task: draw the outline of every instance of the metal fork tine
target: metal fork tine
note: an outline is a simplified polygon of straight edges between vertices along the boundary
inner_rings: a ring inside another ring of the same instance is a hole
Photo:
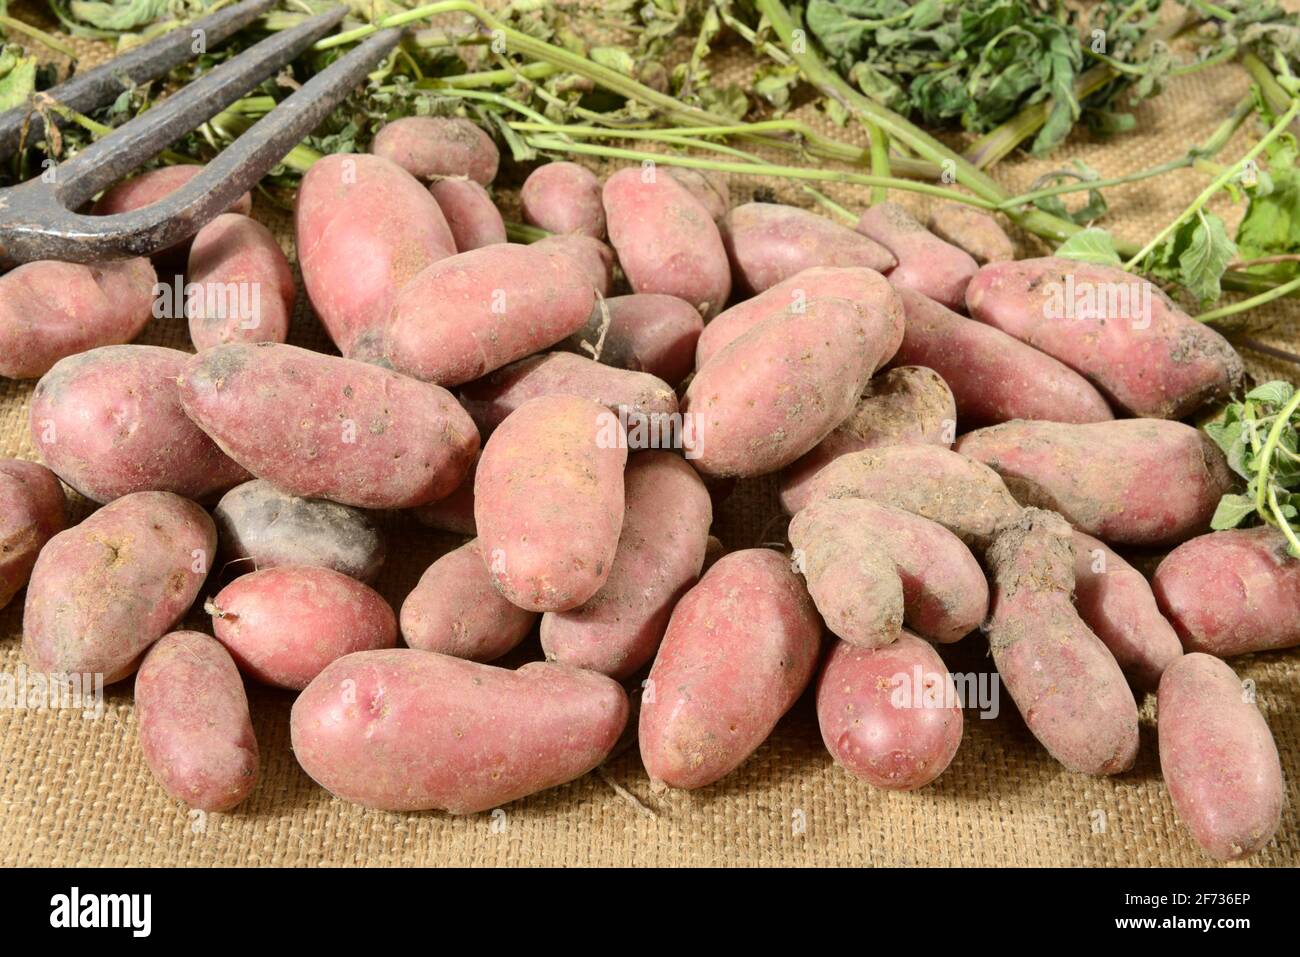
[[[235,5],[176,29],[44,92],[46,96],[73,110],[84,113],[109,103],[132,85],[155,79],[193,58],[193,35],[201,30],[206,44],[215,45],[249,24],[274,5],[275,0],[244,0]],[[26,122],[28,143],[38,141],[45,132],[44,118],[25,105],[0,113],[0,157],[9,156],[19,148]]]

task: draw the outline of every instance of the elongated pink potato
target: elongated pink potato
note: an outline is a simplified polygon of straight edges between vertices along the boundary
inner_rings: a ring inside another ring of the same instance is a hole
[[[616,258],[614,250],[604,242],[581,234],[558,234],[548,236],[531,244],[538,252],[559,253],[573,260],[590,286],[602,296],[607,296],[613,287]]]
[[[485,188],[471,179],[447,178],[436,182],[429,188],[446,219],[455,242],[456,250],[461,253],[491,245],[507,243],[507,234],[502,216]]]
[[[221,215],[198,232],[190,249],[186,283],[202,291],[186,296],[186,313],[191,338],[197,351],[229,341],[286,341],[296,297],[293,276],[287,260],[270,230],[255,220],[232,213]]]
[[[607,229],[600,180],[589,170],[573,162],[551,162],[538,167],[526,179],[520,191],[520,204],[525,221],[555,234],[576,233],[603,240]]]
[[[494,180],[499,167],[499,152],[491,137],[472,121],[461,117],[440,117],[415,116],[397,119],[382,126],[373,138],[372,153],[394,163],[416,178],[427,181],[442,177],[465,176],[486,187]]]
[[[932,209],[927,224],[930,231],[940,239],[965,251],[981,266],[993,262],[1008,261],[1016,259],[1014,245],[995,217],[963,203],[952,202],[940,204]]]
[[[930,232],[903,207],[891,202],[881,202],[870,207],[858,220],[856,230],[886,247],[897,260],[897,264],[889,273],[890,282],[897,287],[912,289],[951,309],[964,309],[966,287],[979,268],[976,262],[966,251],[939,238]]]
[[[0,459],[0,609],[4,608],[27,583],[40,551],[51,538],[66,527],[66,498],[58,479],[50,470],[36,463],[14,459]]]
[[[203,164],[176,164],[161,167],[138,174],[120,182],[106,190],[96,202],[92,211],[94,215],[114,215],[139,209],[158,201],[186,184],[204,169]],[[252,195],[246,192],[227,211],[247,216],[252,213]]]
[[[586,325],[562,344],[563,348],[606,365],[653,375],[673,386],[678,385],[693,370],[696,345],[704,326],[701,316],[689,303],[674,296],[646,293],[607,298],[597,302]]]
[[[700,170],[678,166],[672,166],[667,169],[668,174],[696,198],[704,207],[715,222],[721,219],[731,207],[731,195],[726,174],[708,170]]]

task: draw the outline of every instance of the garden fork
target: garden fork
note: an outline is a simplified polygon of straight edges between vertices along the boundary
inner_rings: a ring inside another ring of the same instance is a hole
[[[0,189],[0,268],[42,259],[84,263],[148,255],[189,237],[228,208],[307,135],[360,83],[367,73],[395,47],[402,35],[399,29],[380,30],[312,78],[252,126],[182,187],[148,206],[116,215],[94,216],[77,212],[85,203],[267,79],[341,22],[347,9],[340,5],[256,44],[66,160],[21,185]],[[106,104],[135,83],[160,76],[191,57],[194,37],[218,43],[265,12],[275,0],[246,0],[167,34],[43,94],[79,112]],[[44,132],[43,120],[24,106],[0,115],[0,158],[18,149],[25,130],[29,140]]]

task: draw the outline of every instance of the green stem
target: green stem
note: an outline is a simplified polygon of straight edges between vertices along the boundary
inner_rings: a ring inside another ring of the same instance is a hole
[[[547,231],[538,227],[520,223],[508,221],[505,223],[507,238],[510,242],[533,243],[552,234]]]
[[[1218,308],[1198,315],[1196,319],[1202,322],[1213,322],[1222,318],[1252,309],[1288,295],[1300,289],[1300,275],[1293,279],[1265,292],[1242,301]]]
[[[429,78],[428,82],[434,85],[433,88],[450,88],[473,89],[485,87],[509,86],[520,77],[530,80],[542,79],[561,71],[558,67],[549,63],[539,61],[522,66],[516,70],[504,69],[476,72],[437,78]]]
[[[0,15],[0,26],[28,36],[54,51],[75,61],[79,58],[77,52],[49,34],[20,20],[4,15]]]
[[[1287,538],[1293,549],[1293,554],[1300,555],[1300,542],[1279,507],[1270,477],[1272,471],[1273,455],[1279,444],[1282,432],[1300,405],[1300,389],[1277,414],[1266,440],[1264,446],[1257,459],[1261,464],[1256,489],[1256,509],[1259,514],[1267,519],[1270,510],[1277,525]],[[1267,511],[1264,503],[1267,495]]]
[[[856,224],[859,217],[850,210],[843,206],[813,187],[805,185],[801,188],[816,200],[821,205],[850,224]]]
[[[874,176],[885,177],[890,177],[889,144],[885,134],[876,124],[868,123],[866,125],[870,138],[871,168]],[[873,205],[877,203],[886,202],[888,198],[887,189],[882,186],[872,188],[870,200]]]

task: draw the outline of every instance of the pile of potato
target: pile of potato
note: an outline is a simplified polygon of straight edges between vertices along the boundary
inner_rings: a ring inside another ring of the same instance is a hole
[[[522,215],[549,237],[514,245],[488,190],[499,165],[494,143],[468,120],[411,117],[386,126],[367,155],[327,155],[304,177],[296,209],[297,247],[306,292],[342,357],[285,345],[293,301],[292,273],[271,236],[239,206],[200,231],[188,249],[188,278],[203,289],[255,285],[259,315],[232,314],[208,294],[186,296],[195,354],[129,343],[149,320],[155,269],[148,260],[90,266],[35,262],[0,279],[0,373],[39,380],[30,410],[33,440],[46,464],[0,463],[0,603],[27,584],[22,651],[32,669],[134,679],[142,748],[167,793],[199,809],[229,809],[253,789],[259,761],[242,680],[294,690],[293,753],[310,776],[341,799],[388,810],[482,811],[587,773],[611,755],[631,720],[648,775],[659,787],[703,788],[742,765],[814,679],[822,737],[837,763],[877,788],[918,789],[943,773],[962,742],[963,707],[936,647],[985,631],[1003,684],[1042,746],[1070,771],[1103,776],[1125,772],[1139,747],[1137,694],[1158,690],[1160,760],[1179,816],[1211,856],[1238,859],[1269,842],[1284,804],[1279,758],[1266,722],[1222,657],[1300,644],[1300,567],[1271,528],[1205,534],[1217,502],[1235,481],[1217,448],[1183,418],[1240,390],[1244,368],[1228,344],[1142,280],[1105,267],[1048,258],[1019,261],[995,220],[957,205],[937,210],[928,229],[892,202],[873,205],[853,229],[802,209],[760,202],[732,206],[725,180],[695,171],[649,166],[621,169],[604,182],[571,162],[540,166],[522,186]],[[370,586],[385,557],[371,510],[398,510],[470,539],[432,564],[396,613]],[[778,475],[791,548],[725,551],[710,533],[715,502],[739,479]],[[1065,285],[1134,292],[1142,314],[1056,315],[1052,298]],[[101,199],[102,212],[133,208],[175,187],[192,168],[141,174]],[[57,478],[104,507],[67,531]],[[1110,547],[1174,548],[1149,581]],[[491,665],[538,628],[545,660],[511,670]],[[203,593],[214,636],[173,629]]]

